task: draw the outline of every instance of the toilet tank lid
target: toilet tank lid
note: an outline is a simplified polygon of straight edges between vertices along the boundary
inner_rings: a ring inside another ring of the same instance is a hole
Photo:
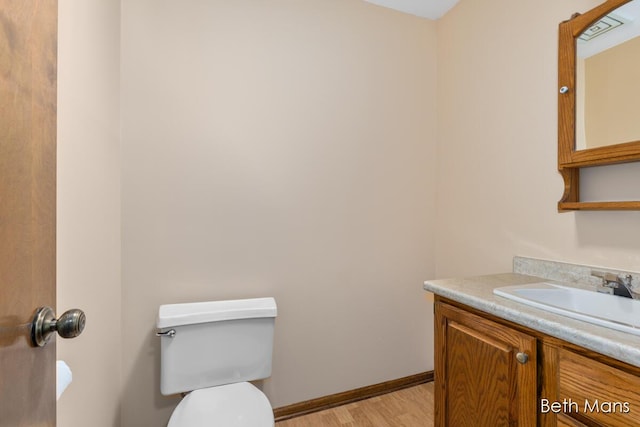
[[[160,306],[157,322],[157,328],[165,328],[185,325],[230,320],[269,317],[277,317],[277,306],[274,298],[269,297],[267,298],[261,298],[234,300],[200,302],[176,304],[166,304]]]

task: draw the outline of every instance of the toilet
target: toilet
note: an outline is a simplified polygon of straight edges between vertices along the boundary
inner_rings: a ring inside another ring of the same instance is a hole
[[[251,299],[160,305],[157,323],[158,335],[161,339],[161,375],[160,388],[163,395],[187,393],[175,409],[167,427],[274,427],[273,411],[267,397],[249,381],[263,379],[271,376],[274,324],[277,313],[276,301],[272,298]]]

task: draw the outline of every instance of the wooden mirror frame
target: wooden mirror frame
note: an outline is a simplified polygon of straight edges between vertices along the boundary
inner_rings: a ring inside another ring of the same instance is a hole
[[[585,210],[640,210],[640,201],[625,201],[581,202],[579,188],[580,168],[613,164],[636,161],[640,160],[640,141],[635,141],[588,149],[576,150],[576,79],[577,37],[599,19],[632,0],[606,0],[604,3],[583,14],[574,14],[570,20],[559,23],[559,44],[558,113],[558,168],[564,180],[565,189],[562,198],[558,203],[558,211]]]

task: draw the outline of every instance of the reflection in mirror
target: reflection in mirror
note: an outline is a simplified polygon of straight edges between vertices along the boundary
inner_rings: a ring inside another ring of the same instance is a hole
[[[582,33],[577,40],[576,85],[576,150],[592,148],[640,140],[640,82],[637,77],[640,66],[640,0],[634,0],[618,8],[596,22]]]

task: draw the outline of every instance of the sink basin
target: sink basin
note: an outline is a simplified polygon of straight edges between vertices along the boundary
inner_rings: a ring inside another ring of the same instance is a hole
[[[495,288],[493,293],[500,296],[531,306],[551,312],[587,322],[640,336],[640,300],[635,300],[628,298],[586,290],[567,287],[543,282],[532,284]]]

